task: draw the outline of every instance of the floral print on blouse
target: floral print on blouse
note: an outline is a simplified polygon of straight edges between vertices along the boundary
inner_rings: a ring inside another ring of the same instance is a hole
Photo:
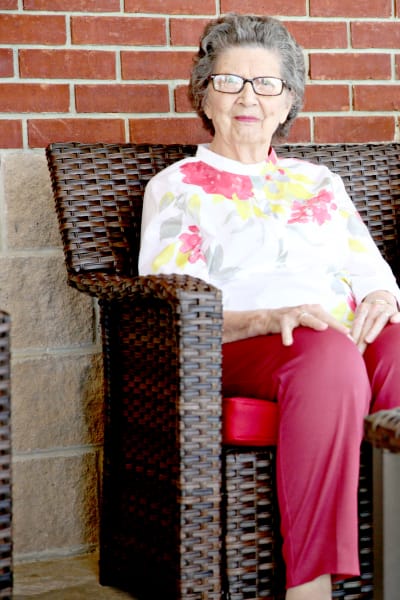
[[[382,257],[345,190],[342,180],[324,166],[292,158],[279,158],[272,148],[265,162],[248,165],[223,157],[200,145],[195,156],[177,162],[153,177],[146,188],[142,221],[142,236],[139,264],[139,274],[180,273],[198,277],[222,289],[224,308],[228,310],[245,310],[299,305],[305,303],[319,303],[344,324],[350,325],[357,304],[371,291],[382,289],[390,291],[400,300],[400,291],[389,267]]]

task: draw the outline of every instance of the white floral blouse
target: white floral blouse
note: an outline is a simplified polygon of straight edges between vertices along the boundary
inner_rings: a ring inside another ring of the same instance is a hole
[[[178,161],[155,176],[146,187],[142,223],[142,237],[139,264],[139,274],[177,273],[194,275],[222,289],[224,308],[228,310],[242,310],[291,306],[307,303],[319,303],[339,320],[350,325],[356,305],[369,293],[376,290],[389,290],[400,301],[400,291],[389,267],[382,257],[345,190],[342,179],[323,166],[292,158],[279,158],[273,148],[264,162],[248,165],[224,157],[213,152],[205,145],[200,145],[195,156]]]

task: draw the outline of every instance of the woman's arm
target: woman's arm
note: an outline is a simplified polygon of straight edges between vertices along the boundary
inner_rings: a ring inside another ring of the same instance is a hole
[[[271,314],[271,310],[266,309],[262,310],[234,311],[224,311],[223,328],[223,343],[231,342],[243,339],[267,334],[272,332],[270,328]]]

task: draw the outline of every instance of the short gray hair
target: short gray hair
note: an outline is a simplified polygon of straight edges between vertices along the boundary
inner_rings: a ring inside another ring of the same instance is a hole
[[[246,15],[241,15],[230,13],[208,23],[200,40],[198,53],[195,57],[189,85],[189,96],[194,108],[202,120],[205,128],[213,134],[215,133],[212,122],[204,112],[204,106],[210,75],[213,74],[216,62],[221,52],[228,48],[238,46],[246,46],[259,47],[276,52],[280,59],[281,67],[281,75],[293,95],[293,102],[286,121],[279,125],[274,135],[275,140],[285,139],[294,120],[297,116],[303,104],[305,84],[305,64],[303,50],[289,32],[282,22],[275,18],[266,16]]]

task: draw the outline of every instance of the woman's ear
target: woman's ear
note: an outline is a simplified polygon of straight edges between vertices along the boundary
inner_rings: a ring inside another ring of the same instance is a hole
[[[294,101],[293,92],[289,91],[286,96],[286,100],[283,105],[282,110],[282,115],[279,122],[281,124],[285,123],[292,107],[293,101]]]
[[[209,105],[208,99],[208,95],[206,94],[203,101],[203,110],[205,114],[210,120],[212,119],[211,115],[211,111]]]

